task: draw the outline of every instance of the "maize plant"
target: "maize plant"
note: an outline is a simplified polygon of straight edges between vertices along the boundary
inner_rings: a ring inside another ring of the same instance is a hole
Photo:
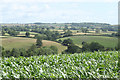
[[[0,61],[1,65],[0,70],[0,76],[1,80],[3,78],[39,78],[118,78],[118,51],[107,51],[105,52],[88,52],[84,53],[66,54],[48,55],[49,56],[44,55],[38,56],[25,57],[21,57],[21,56],[17,58],[13,57],[7,58],[2,58],[1,56]]]

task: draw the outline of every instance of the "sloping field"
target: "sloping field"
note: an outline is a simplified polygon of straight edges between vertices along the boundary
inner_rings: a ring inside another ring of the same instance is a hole
[[[58,43],[53,41],[43,40],[43,46],[52,46],[50,45],[55,46],[58,48],[58,52],[60,53],[66,49],[67,49],[67,47],[62,45],[63,44]]]
[[[2,38],[2,46],[6,49],[19,48],[23,48],[27,49],[33,44],[35,44],[36,40],[34,39],[28,38],[14,37],[8,37],[6,38]]]
[[[106,47],[108,47],[115,48],[113,47],[117,46],[118,42],[118,39],[115,37],[99,36],[70,36],[72,37],[60,38],[63,40],[68,38],[72,39],[75,44],[81,47],[82,45],[83,40],[84,41],[90,43],[94,41],[97,42]]]
[[[2,45],[5,49],[9,50],[8,49],[16,48],[20,49],[18,48],[23,48],[27,49],[31,46],[33,45],[31,44],[36,44],[36,39],[29,38],[15,37],[9,37],[5,38],[2,38]],[[52,41],[43,40],[42,43],[43,41],[43,46],[51,46],[52,45],[57,47],[58,49],[59,54],[60,52],[66,49],[66,47],[56,42]]]

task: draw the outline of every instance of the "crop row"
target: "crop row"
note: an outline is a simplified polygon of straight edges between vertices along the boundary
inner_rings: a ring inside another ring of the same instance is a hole
[[[111,51],[107,52],[96,52],[92,53],[92,52],[83,53],[77,54],[79,53],[71,54],[62,54],[52,55],[44,56],[46,55],[26,57],[21,57],[21,56],[17,58],[12,57],[8,58],[0,58],[1,66],[2,67],[0,71],[3,72],[0,74],[1,76],[1,78],[33,78],[31,77],[38,78],[117,78],[118,76],[118,52],[116,51]]]

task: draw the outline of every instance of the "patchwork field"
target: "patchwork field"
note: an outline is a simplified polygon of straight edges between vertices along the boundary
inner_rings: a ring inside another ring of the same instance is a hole
[[[24,31],[22,31],[19,33],[20,34],[16,36],[20,37],[25,37],[26,32]],[[34,37],[36,35],[34,34],[38,34],[39,33],[31,32],[30,33],[30,37]],[[10,36],[9,35],[8,33],[5,33],[5,36]],[[4,37],[4,36],[0,36],[0,37]]]
[[[7,50],[14,48],[19,48],[17,49],[22,48],[28,49],[30,46],[33,46],[31,45],[36,43],[36,39],[29,38],[15,37],[5,37],[3,38],[2,39],[2,46]],[[66,49],[66,47],[61,45],[62,44],[56,43],[58,42],[44,40],[41,42],[43,42],[43,46],[51,46],[52,45],[57,47],[58,49],[59,54],[60,53],[64,50]]]
[[[82,42],[84,41],[90,43],[94,41],[95,42],[97,42],[106,47],[108,47],[115,48],[113,47],[117,46],[118,42],[118,39],[116,37],[112,37],[100,36],[70,36],[72,37],[61,38],[61,40],[67,39],[68,38],[72,39],[75,44],[81,47],[82,47]]]
[[[19,37],[24,36],[25,36],[26,32],[22,31],[24,32],[20,32],[19,36],[18,34]],[[36,35],[34,34],[38,34],[39,33],[31,32],[30,33],[30,37],[34,37]]]
[[[111,35],[113,33],[117,33],[115,31],[111,31],[105,32],[96,33],[95,31],[89,31],[89,33],[78,32],[77,34],[77,30],[75,31],[74,29],[74,33],[72,30],[74,36],[75,35]]]

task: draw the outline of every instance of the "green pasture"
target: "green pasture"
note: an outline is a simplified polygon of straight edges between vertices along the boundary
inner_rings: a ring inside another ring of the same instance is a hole
[[[63,40],[69,38],[73,40],[74,44],[78,45],[78,46],[82,47],[82,42],[84,41],[90,43],[94,41],[94,42],[98,42],[99,43],[105,47],[109,47],[114,48],[116,45],[117,47],[118,41],[119,40],[115,37],[99,36],[70,36],[72,37],[61,38],[61,40]]]

